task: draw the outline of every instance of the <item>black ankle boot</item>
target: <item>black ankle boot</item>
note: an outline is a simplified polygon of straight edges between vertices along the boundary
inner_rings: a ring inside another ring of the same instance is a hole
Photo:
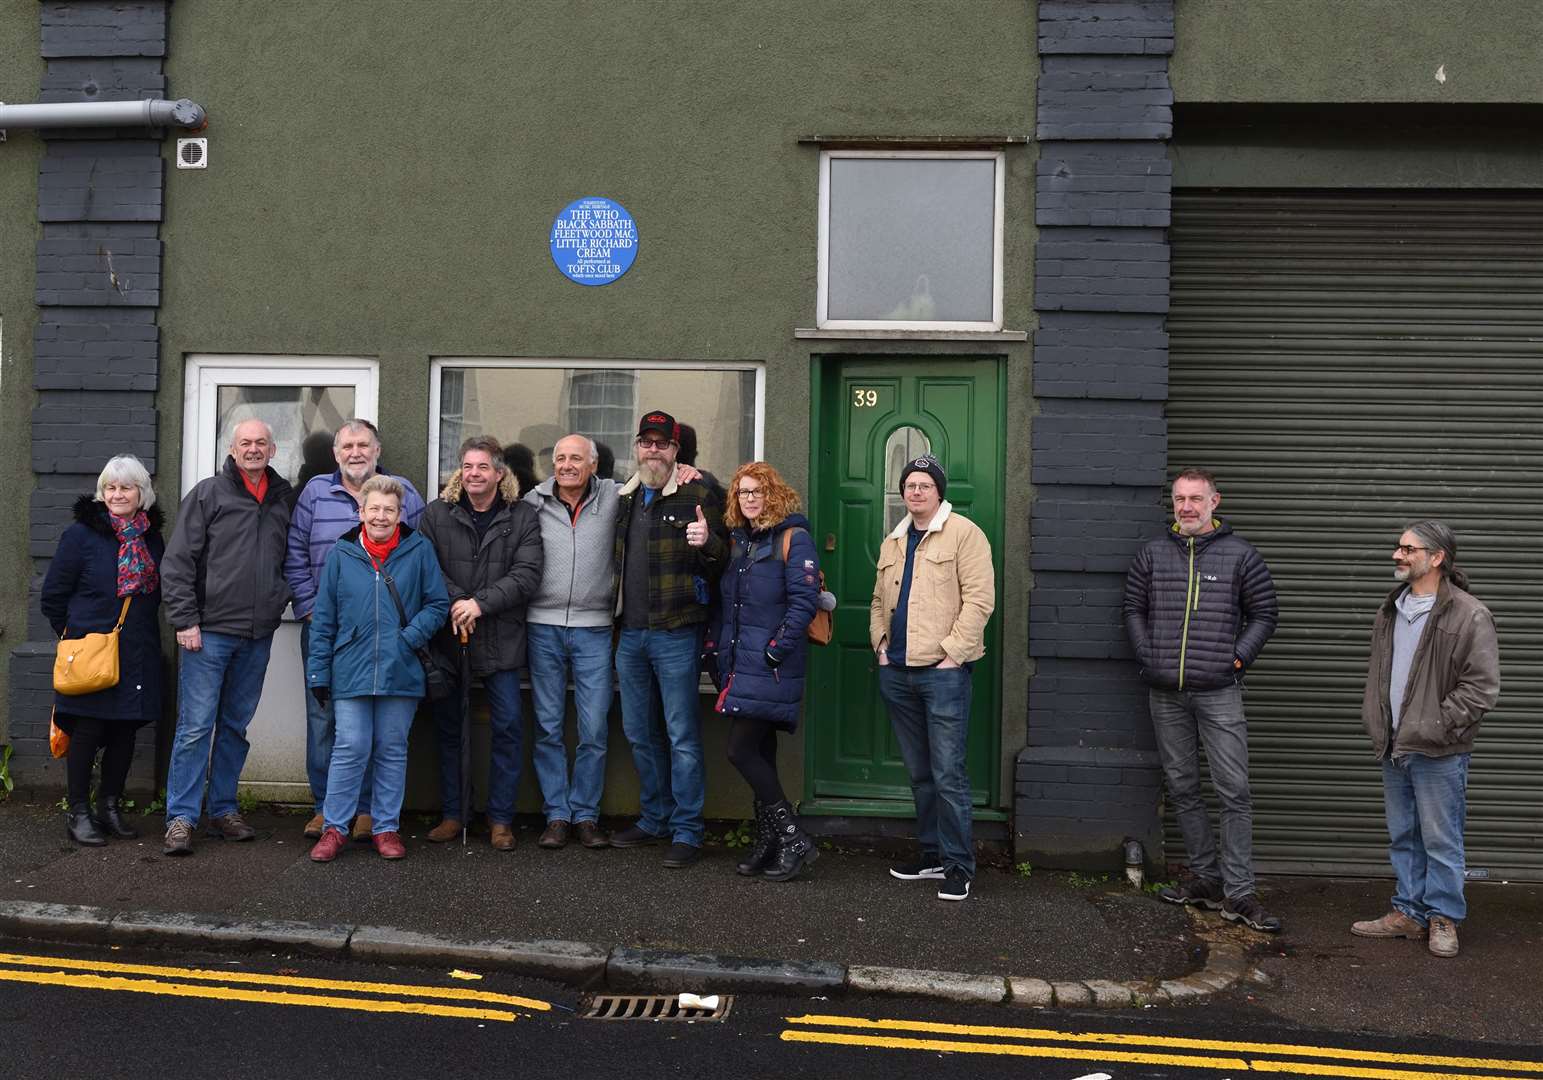
[[[122,815],[119,796],[99,797],[97,812],[93,817],[99,829],[110,836],[125,839],[137,838],[140,834],[127,823]]]
[[[71,804],[67,817],[67,831],[69,836],[75,843],[86,846],[105,846],[108,842],[107,835],[101,830],[93,819],[87,804]]]
[[[775,840],[772,828],[770,809],[758,800],[755,804],[755,814],[754,823],[755,833],[752,845],[747,854],[745,859],[738,863],[735,871],[742,876],[753,876],[758,874],[769,865],[775,855]]]
[[[802,831],[790,804],[785,800],[768,807],[773,838],[776,846],[775,855],[761,875],[769,880],[778,881],[790,880],[799,874],[804,866],[814,863],[818,857],[818,850],[810,837]]]

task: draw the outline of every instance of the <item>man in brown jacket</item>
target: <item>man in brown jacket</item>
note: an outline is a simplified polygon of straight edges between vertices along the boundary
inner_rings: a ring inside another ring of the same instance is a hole
[[[966,758],[973,664],[984,655],[983,631],[994,608],[994,570],[989,542],[979,527],[955,512],[943,497],[947,478],[937,458],[925,454],[903,466],[899,488],[909,514],[881,544],[870,612],[870,638],[879,666],[879,683],[908,773],[916,806],[920,859],[891,867],[890,875],[901,880],[939,879],[938,899],[966,900],[974,874],[971,797]]]
[[[1394,577],[1400,582],[1379,608],[1373,627],[1368,677],[1363,702],[1363,719],[1383,771],[1385,808],[1396,887],[1388,915],[1352,924],[1352,934],[1369,937],[1427,938],[1430,952],[1446,958],[1458,954],[1457,924],[1464,918],[1464,839],[1467,769],[1479,723],[1499,698],[1499,656],[1494,620],[1486,607],[1466,590],[1467,577],[1456,565],[1456,537],[1447,525],[1433,520],[1409,524],[1393,551]]]

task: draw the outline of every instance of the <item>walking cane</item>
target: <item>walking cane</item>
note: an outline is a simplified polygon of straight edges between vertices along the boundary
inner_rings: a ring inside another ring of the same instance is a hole
[[[460,750],[460,818],[462,825],[462,844],[466,846],[469,820],[471,779],[470,774],[470,733],[469,700],[470,669],[468,645],[470,632],[463,627],[459,632],[459,686],[461,717]]]

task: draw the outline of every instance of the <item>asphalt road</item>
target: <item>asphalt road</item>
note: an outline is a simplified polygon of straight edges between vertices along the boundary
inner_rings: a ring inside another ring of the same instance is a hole
[[[1532,1047],[1425,1039],[1364,1037],[1261,1022],[1244,1001],[1193,1007],[1093,1013],[956,1005],[888,998],[734,997],[721,1021],[598,1020],[581,1017],[586,1000],[572,988],[493,972],[469,979],[441,969],[369,965],[264,953],[241,955],[43,945],[0,939],[0,1075],[21,1080],[85,1075],[97,1080],[183,1075],[386,1078],[551,1076],[708,1077],[938,1077],[1086,1078],[1233,1077],[1247,1072],[1401,1080],[1439,1076],[1526,1077],[1543,1075],[1543,1043]]]

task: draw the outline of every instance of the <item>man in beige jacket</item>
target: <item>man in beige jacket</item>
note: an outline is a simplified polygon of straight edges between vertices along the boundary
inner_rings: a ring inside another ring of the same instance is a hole
[[[927,454],[905,464],[899,488],[909,514],[881,544],[870,614],[870,638],[879,666],[879,683],[910,778],[916,809],[920,859],[891,867],[890,874],[900,880],[940,879],[937,896],[944,900],[967,900],[975,870],[970,785],[966,762],[971,696],[971,668],[984,654],[983,631],[994,608],[994,573],[990,544],[979,526],[957,514],[944,499],[947,477],[937,458]]]

